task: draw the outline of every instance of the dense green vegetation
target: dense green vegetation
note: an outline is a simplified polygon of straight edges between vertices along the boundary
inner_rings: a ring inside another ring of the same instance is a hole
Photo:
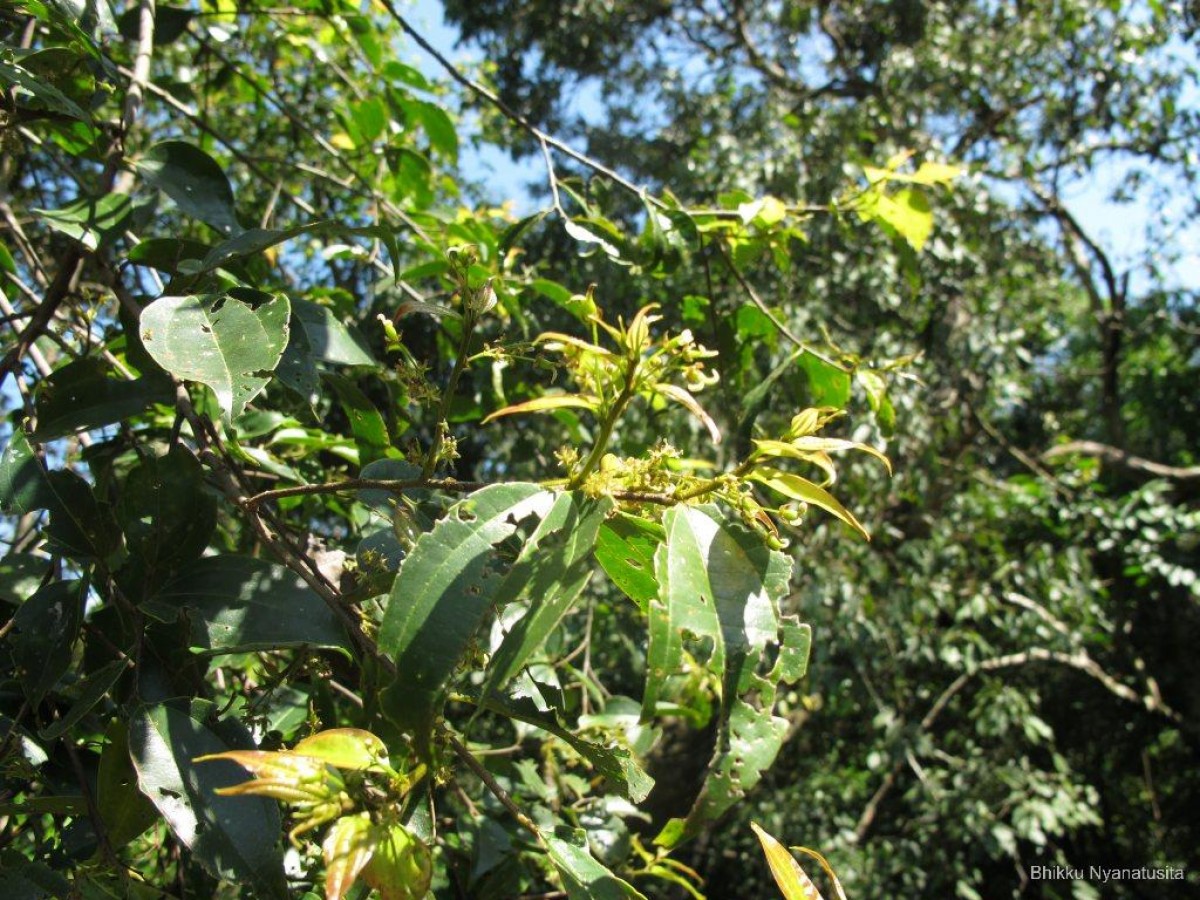
[[[0,896],[159,897],[771,897],[791,865],[767,835],[822,852],[852,897],[1181,897],[1200,893],[1200,577],[1200,393],[1194,233],[1199,136],[1194,12],[1165,2],[913,0],[796,3],[447,0],[447,14],[486,62],[458,70],[428,46],[402,6],[342,2],[17,0],[0,11],[0,252],[2,553]],[[483,146],[537,167],[536,211],[524,217],[469,162]],[[1099,879],[1089,866],[1179,875]],[[1109,206],[1073,199],[1105,188]]]

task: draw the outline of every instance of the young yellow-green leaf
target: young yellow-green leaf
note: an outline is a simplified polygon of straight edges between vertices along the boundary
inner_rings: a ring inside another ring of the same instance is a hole
[[[379,831],[372,825],[369,813],[363,812],[356,815],[342,816],[330,827],[323,843],[323,852],[326,869],[325,900],[341,900],[370,861],[378,843]]]
[[[751,827],[761,843],[769,866],[776,883],[783,895],[784,900],[823,900],[822,895],[787,849],[753,821]]]
[[[871,217],[889,225],[918,252],[922,250],[933,228],[933,214],[927,198],[923,192],[916,188],[907,188],[888,195],[879,195],[871,211]]]
[[[143,310],[140,319],[140,336],[146,349],[157,363],[179,378],[203,383],[212,389],[228,422],[240,415],[248,403],[265,388],[288,343],[290,306],[287,296],[252,293],[246,302],[230,294],[214,294],[160,297]]]
[[[336,728],[321,731],[302,740],[293,747],[293,753],[316,758],[327,764],[344,770],[353,771],[374,769],[383,770],[389,766],[388,749],[381,739],[370,732],[354,728]]]
[[[891,464],[886,456],[871,446],[858,442],[843,439],[803,436],[790,441],[766,440],[754,439],[756,450],[765,456],[793,458],[813,462],[812,454],[852,450],[863,452],[878,459],[891,474]]]
[[[834,888],[838,900],[847,900],[847,897],[838,877],[828,860],[819,852],[806,847],[798,846],[794,846],[790,848],[793,851],[802,853],[816,860],[821,866],[829,878]]]
[[[388,827],[376,826],[377,840],[374,853],[362,873],[363,881],[379,892],[380,900],[425,900],[432,878],[432,861],[430,851],[423,842],[409,832],[403,825],[397,823]]]
[[[520,403],[511,405],[491,413],[484,419],[482,424],[486,424],[500,417],[522,413],[541,412],[567,408],[578,408],[587,409],[594,412],[597,408],[599,403],[598,398],[588,395],[575,395],[557,394],[544,396]]]
[[[654,384],[654,391],[683,406],[706,427],[714,445],[720,443],[722,438],[720,431],[715,422],[690,392],[676,385],[665,383]]]
[[[862,524],[829,492],[809,480],[793,474],[762,466],[751,473],[751,478],[792,499],[818,506],[837,517],[860,533],[865,539],[870,540],[870,536]]]

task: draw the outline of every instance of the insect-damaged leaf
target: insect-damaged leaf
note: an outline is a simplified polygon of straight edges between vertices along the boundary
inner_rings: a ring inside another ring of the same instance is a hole
[[[699,641],[697,652],[721,682],[722,703],[717,742],[704,787],[686,819],[671,820],[656,841],[668,847],[693,836],[706,824],[744,796],[773,761],[787,733],[787,720],[772,714],[779,682],[791,683],[801,677],[806,665],[810,640],[809,628],[778,614],[778,603],[787,590],[791,564],[785,556],[768,548],[753,532],[718,508],[676,506],[665,514],[666,540],[654,556],[660,591],[650,605],[650,641],[647,660],[647,684],[643,702],[643,719],[652,716],[669,676],[677,671],[683,658],[685,634]],[[761,672],[771,656],[775,659],[768,672]]]
[[[494,656],[483,690],[484,697],[502,688],[524,665],[557,626],[587,583],[592,571],[591,556],[599,527],[613,506],[611,498],[590,499],[577,492],[562,493],[522,550],[518,559],[496,594],[496,605],[501,608],[525,595],[530,599],[529,612],[511,627]]]
[[[396,723],[413,731],[421,743],[428,737],[444,696],[445,686],[488,611],[500,579],[491,548],[514,533],[521,520],[534,514],[540,518],[551,506],[554,495],[534,484],[517,483],[485,487],[454,505],[432,530],[421,535],[404,561],[393,585],[377,641],[381,651],[395,660],[399,675],[385,697],[385,706]]]
[[[212,389],[227,420],[237,417],[249,402],[266,386],[288,343],[290,305],[287,296],[250,291],[232,293],[160,297],[141,312],[140,335],[146,349],[157,363],[179,378],[203,383]]]

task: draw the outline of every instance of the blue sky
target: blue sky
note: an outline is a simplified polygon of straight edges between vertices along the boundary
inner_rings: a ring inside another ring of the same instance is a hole
[[[1068,207],[1097,243],[1108,252],[1119,270],[1124,270],[1147,249],[1146,231],[1151,219],[1149,201],[1143,202],[1116,203],[1109,199],[1109,194],[1124,172],[1121,163],[1115,161],[1101,164],[1090,178],[1070,184],[1063,194]],[[495,200],[514,199],[518,213],[532,211],[541,201],[530,196],[525,186],[531,183],[540,184],[545,176],[541,161],[533,157],[515,163],[504,151],[490,147],[479,149],[467,147],[463,155],[463,167],[469,180],[485,183]],[[474,47],[457,47],[458,30],[445,24],[440,0],[414,0],[409,14],[413,25],[441,52],[456,63],[478,62],[481,53]],[[1171,247],[1179,257],[1178,261],[1165,267],[1168,286],[1200,291],[1200,224],[1190,224],[1180,228],[1174,235]],[[413,62],[431,77],[444,77],[437,64],[415,46]],[[1178,221],[1188,223],[1187,205],[1191,200],[1181,192],[1173,210]],[[595,104],[584,89],[579,100],[580,109],[586,114],[588,103]],[[1135,291],[1141,278],[1138,273],[1133,273]]]

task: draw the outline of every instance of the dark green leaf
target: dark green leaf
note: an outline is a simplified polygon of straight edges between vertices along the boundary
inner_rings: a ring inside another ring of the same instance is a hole
[[[156,403],[171,404],[174,399],[174,392],[169,381],[161,377],[144,377],[132,381],[108,377],[109,366],[102,359],[86,357],[61,367],[40,383],[36,398],[38,427],[31,437],[39,443],[78,432],[106,426],[132,418]]]
[[[184,213],[208,224],[226,236],[235,236],[243,230],[237,218],[233,192],[228,179],[219,165],[204,151],[186,142],[172,140],[156,144],[134,166],[149,184],[167,194]]]
[[[563,740],[577,753],[584,758],[605,778],[607,783],[622,796],[634,803],[640,803],[647,797],[654,785],[654,780],[642,768],[629,748],[617,745],[606,746],[579,736],[567,729],[555,716],[553,712],[543,713],[528,699],[504,698],[493,695],[480,704],[485,708],[511,719],[521,721],[541,729]]]
[[[77,685],[75,689],[77,697],[67,713],[39,732],[39,736],[44,740],[51,741],[64,734],[77,723],[103,699],[129,667],[130,663],[125,660],[116,660],[95,671]]]
[[[191,622],[191,644],[204,653],[230,653],[307,646],[349,650],[350,645],[337,618],[320,597],[290,570],[253,558],[230,555],[201,558],[187,566],[163,586],[147,607],[156,615],[171,617],[175,611],[183,611]]]
[[[183,269],[194,270],[200,268],[200,261],[206,258],[212,251],[211,246],[198,241],[180,238],[151,238],[142,241],[129,250],[127,256],[128,260],[136,264],[155,268],[173,275],[177,274]],[[195,265],[184,266],[183,263],[195,261]]]
[[[83,614],[83,583],[59,581],[41,588],[20,607],[13,618],[13,631],[9,639],[16,672],[31,703],[37,705],[54,686],[71,665],[73,648],[78,636]]]
[[[591,556],[599,528],[614,505],[610,498],[588,499],[574,491],[560,495],[523,548],[516,562],[495,594],[494,603],[500,609],[525,597],[529,599],[529,611],[511,627],[493,657],[482,691],[484,698],[502,688],[515,676],[558,625],[591,576]]]
[[[205,271],[227,265],[231,261],[255,255],[298,236],[324,227],[324,223],[311,223],[306,225],[285,229],[250,228],[226,240],[210,250],[204,257],[198,269]]]
[[[330,308],[300,299],[292,301],[293,331],[302,331],[307,338],[309,351],[316,360],[329,364],[349,366],[377,366],[360,334],[342,323]]]
[[[205,488],[203,469],[193,453],[176,444],[163,457],[145,456],[127,475],[117,508],[117,516],[126,537],[126,542],[134,561],[150,579],[199,556],[205,549],[216,525],[216,498]]]
[[[353,381],[335,373],[324,373],[324,379],[333,389],[349,421],[354,440],[359,450],[360,461],[367,462],[379,458],[390,445],[387,425],[379,411]]]
[[[221,797],[215,791],[246,780],[242,767],[224,760],[197,765],[192,761],[199,757],[252,746],[248,738],[238,747],[233,746],[206,723],[167,705],[141,707],[130,722],[130,750],[140,789],[158,809],[179,842],[193,852],[192,856],[216,876],[252,886],[262,897],[287,897],[280,844],[281,824],[275,803],[258,797]]]
[[[50,510],[50,523],[46,531],[47,536],[68,555],[79,557],[105,557],[120,546],[120,537],[108,509],[97,502],[88,483],[73,472],[62,470],[46,472],[34,454],[24,433],[17,428],[0,458],[0,512],[23,514],[42,509]]]
[[[157,820],[158,813],[147,797],[139,791],[137,775],[130,757],[129,738],[129,723],[121,719],[112,719],[105,735],[106,742],[100,757],[96,799],[103,821],[106,836],[113,849],[119,849],[141,834]]]

